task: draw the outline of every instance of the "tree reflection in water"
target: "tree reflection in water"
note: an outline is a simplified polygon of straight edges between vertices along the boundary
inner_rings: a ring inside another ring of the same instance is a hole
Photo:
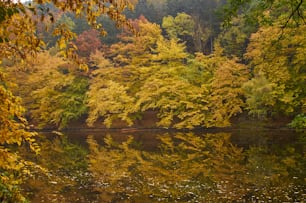
[[[138,145],[130,136],[126,142],[116,143],[109,135],[105,139],[105,145],[100,147],[93,137],[89,136],[87,140],[90,152],[88,156],[89,170],[92,174],[95,184],[94,189],[98,192],[101,202],[210,202],[255,202],[259,201],[270,202],[300,202],[305,200],[305,172],[305,156],[304,151],[298,152],[294,145],[287,144],[283,149],[275,145],[271,148],[261,147],[252,147],[245,149],[235,146],[231,142],[229,133],[206,134],[202,136],[195,135],[191,133],[179,133],[173,136],[166,134],[159,136],[161,143],[156,152],[140,150]]]

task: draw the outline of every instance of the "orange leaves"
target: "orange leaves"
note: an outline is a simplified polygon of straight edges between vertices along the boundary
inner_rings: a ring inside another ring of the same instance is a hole
[[[116,66],[123,66],[128,64],[131,65],[141,66],[146,65],[151,62],[150,55],[155,47],[156,47],[156,43],[159,38],[161,38],[161,31],[160,27],[156,24],[151,23],[146,19],[142,17],[131,22],[137,30],[137,35],[132,34],[128,32],[125,32],[120,36],[121,42],[115,44],[110,47],[111,56],[116,64]]]
[[[85,57],[89,57],[91,53],[99,49],[101,46],[102,45],[100,40],[98,31],[92,29],[92,30],[85,31],[79,35],[76,39],[76,46],[78,47],[78,51],[80,55]]]
[[[212,83],[212,92],[211,96],[210,101],[211,106],[214,112],[211,118],[216,122],[215,126],[216,125],[221,127],[230,125],[229,119],[239,113],[242,113],[242,108],[244,105],[243,98],[242,85],[247,81],[249,76],[246,66],[238,63],[233,60],[227,59],[224,57],[216,57],[216,60],[221,61],[214,75]]]

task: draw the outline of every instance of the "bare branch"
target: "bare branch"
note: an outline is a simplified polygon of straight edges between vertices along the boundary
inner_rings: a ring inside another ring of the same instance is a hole
[[[299,4],[297,5],[291,13],[286,22],[282,27],[282,29],[286,28],[288,24],[295,14],[297,13],[299,16],[299,18],[300,16],[303,20],[305,24],[305,21],[302,14],[300,12],[300,8],[303,2],[303,0],[300,0]]]

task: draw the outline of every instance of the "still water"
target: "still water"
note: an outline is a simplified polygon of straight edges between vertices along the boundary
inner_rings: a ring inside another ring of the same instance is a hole
[[[56,132],[45,133],[39,140],[42,150],[40,156],[31,158],[45,169],[39,170],[28,179],[23,187],[31,202],[35,203],[46,202],[77,203],[132,202],[138,203],[151,202],[302,202],[306,201],[305,144],[306,138],[305,133],[285,130],[238,130],[224,132],[212,131],[179,132],[175,131],[149,130],[138,130],[88,131],[90,130],[64,132],[63,134]]]

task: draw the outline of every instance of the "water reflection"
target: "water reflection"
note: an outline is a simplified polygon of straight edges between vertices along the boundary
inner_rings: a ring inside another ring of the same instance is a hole
[[[274,137],[258,136],[257,142],[248,145],[240,141],[246,138],[228,133],[204,133],[198,134],[182,133],[160,133],[154,135],[140,137],[140,135],[131,136],[103,135],[103,141],[97,132],[94,136],[86,136],[87,144],[82,142],[84,136],[80,139],[59,135],[41,139],[42,153],[36,162],[46,169],[45,173],[38,172],[28,179],[24,187],[25,191],[30,195],[31,202],[100,202],[204,202],[305,202],[305,157],[305,134],[298,135],[298,140],[284,140],[285,136]],[[233,144],[233,140],[239,141]]]
[[[40,155],[33,157],[33,153],[28,153],[24,150],[23,154],[27,156],[41,166],[41,168],[35,169],[35,173],[25,181],[23,188],[31,203],[40,203],[44,202],[48,203],[53,202],[57,203],[62,202],[76,203],[77,202],[92,202],[94,199],[94,195],[92,195],[91,176],[88,170],[87,158],[88,150],[83,146],[71,143],[65,135],[50,133],[40,137],[38,141],[42,149]]]
[[[88,157],[90,163],[89,168],[92,173],[96,183],[95,189],[100,195],[100,200],[107,202],[123,202],[128,199],[134,202],[226,202],[262,201],[267,202],[301,202],[305,197],[304,174],[305,164],[305,155],[297,152],[295,146],[288,144],[284,149],[274,146],[270,148],[258,146],[244,150],[231,144],[229,133],[206,134],[202,136],[197,136],[191,133],[179,133],[173,136],[167,134],[160,136],[160,149],[154,152],[148,152],[138,149],[132,137],[120,144],[113,141],[110,136],[105,139],[106,146],[99,146],[92,136],[88,137],[90,153]]]

